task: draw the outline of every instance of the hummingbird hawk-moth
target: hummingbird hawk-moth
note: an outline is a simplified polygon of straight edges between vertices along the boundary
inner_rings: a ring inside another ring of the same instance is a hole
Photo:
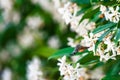
[[[87,49],[88,49],[88,47],[80,46],[82,45],[77,45],[71,54],[72,55],[76,54],[78,52],[82,52]]]

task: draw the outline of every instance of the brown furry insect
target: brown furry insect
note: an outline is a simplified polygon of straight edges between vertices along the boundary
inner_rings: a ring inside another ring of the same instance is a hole
[[[73,55],[77,53],[78,52],[82,52],[90,47],[86,47],[79,45],[77,45],[71,54]]]

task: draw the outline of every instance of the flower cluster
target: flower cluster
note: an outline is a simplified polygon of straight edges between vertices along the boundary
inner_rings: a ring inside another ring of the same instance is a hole
[[[80,21],[83,16],[83,14],[81,14],[77,16],[76,16],[78,11],[81,9],[81,8],[77,6],[77,4],[69,2],[67,3],[63,6],[64,7],[58,9],[59,13],[61,14],[63,19],[64,19],[66,24],[70,24],[70,26],[71,30],[77,33],[76,38],[74,39],[72,38],[68,38],[68,45],[72,47],[74,47],[78,44],[83,45],[81,46],[89,47],[88,50],[93,52],[95,56],[100,56],[100,61],[108,61],[110,59],[115,59],[116,56],[119,55],[119,51],[120,51],[119,45],[116,45],[112,40],[112,36],[113,38],[114,31],[110,33],[105,37],[103,39],[99,45],[98,46],[96,50],[95,49],[96,43],[100,37],[105,31],[104,29],[103,31],[96,34],[93,34],[92,32],[96,27],[96,23],[91,21],[90,19],[83,19],[80,23]],[[105,19],[115,23],[118,23],[119,21],[120,15],[119,11],[119,7],[117,6],[114,10],[114,7],[107,7],[102,5],[100,6],[100,10],[102,14],[103,16],[104,14]],[[80,37],[84,38],[83,39],[79,41],[75,39],[78,38]],[[95,9],[99,7],[97,6],[93,7],[95,8]]]
[[[76,67],[74,67],[66,62],[66,56],[64,56],[60,59],[58,59],[59,63],[58,63],[60,74],[62,77],[63,75],[63,80],[84,80],[85,79],[86,80],[87,76],[88,77],[86,73],[86,69],[85,68],[81,68],[79,63],[77,63]]]
[[[36,57],[34,57],[32,61],[28,64],[27,73],[27,80],[45,80],[43,77],[43,73],[40,68],[40,62],[38,58]]]
[[[13,5],[14,7],[14,1],[12,0],[0,0],[0,9],[1,9],[4,11],[0,14],[3,16],[3,19],[6,24],[10,22],[10,21],[16,23],[14,24],[18,24],[20,20],[20,15],[18,11],[14,10]]]
[[[76,35],[82,36],[87,35],[89,31],[94,29],[96,25],[95,23],[90,21],[89,19],[85,19],[79,24],[80,19],[82,18],[83,14],[81,14],[77,16],[76,16],[78,11],[81,9],[77,6],[77,4],[69,2],[65,4],[64,7],[58,9],[59,13],[61,14],[63,19],[64,19],[66,24],[70,24],[71,27],[70,27],[72,31],[76,32],[78,34]],[[74,47],[77,46],[71,43],[70,44],[68,43],[70,46]],[[68,40],[71,41],[70,37]]]
[[[73,19],[73,17],[74,19],[78,10],[78,8],[76,4],[69,2],[65,4],[63,8],[59,8],[58,11],[61,15],[62,13],[62,18],[64,19],[66,24],[72,23],[71,22]]]
[[[70,24],[72,32],[73,31],[74,31],[80,35],[86,35],[88,31],[94,29],[95,27],[95,23],[94,22],[90,22],[89,19],[86,19],[84,20],[79,24],[80,19],[82,18],[83,14],[81,14],[77,16],[77,12],[81,9],[77,6],[77,4],[69,2],[65,4],[64,7],[58,9],[58,11],[62,16],[62,17],[65,21],[66,24]]]
[[[2,78],[2,80],[12,80],[12,71],[8,68],[4,69],[4,70],[1,76]]]
[[[104,14],[106,20],[108,20],[112,22],[117,23],[119,22],[120,18],[119,6],[118,5],[115,9],[112,7],[108,7],[108,8],[105,6],[101,5],[100,8],[101,13]]]
[[[94,51],[94,56],[95,55],[96,55],[100,56],[100,61],[108,61],[110,59],[117,59],[115,57],[120,54],[119,53],[118,51],[120,50],[118,49],[120,45],[119,45],[117,46],[112,40],[112,34],[109,34],[109,35],[105,37],[101,43],[99,44],[97,49],[96,52]],[[91,44],[93,45],[94,50],[96,50],[95,49],[95,45],[94,44],[96,43]],[[96,41],[94,38],[93,38],[94,39],[90,41],[97,42]],[[93,50],[93,49],[90,49],[91,47],[89,49],[89,50]],[[98,36],[97,38],[99,38]],[[95,40],[95,41],[94,41],[94,40]]]

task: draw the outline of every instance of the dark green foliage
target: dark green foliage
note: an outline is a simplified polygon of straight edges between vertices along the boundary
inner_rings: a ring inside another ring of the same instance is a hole
[[[66,48],[62,49],[55,53],[51,56],[50,55],[49,59],[54,58],[62,57],[62,56],[66,55],[67,56],[71,56],[69,55],[73,52],[74,48],[70,47],[68,48]]]
[[[93,30],[93,34],[95,34],[105,30],[110,28],[116,25],[114,24],[116,23],[110,23],[100,26],[97,27],[97,28]]]

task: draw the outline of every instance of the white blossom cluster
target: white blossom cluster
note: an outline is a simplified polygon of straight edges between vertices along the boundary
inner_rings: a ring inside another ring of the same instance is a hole
[[[12,80],[12,72],[9,68],[5,68],[3,72],[1,77],[2,79],[3,80]]]
[[[90,80],[103,80],[101,79],[105,76],[104,71],[102,67],[97,67],[99,68],[95,68],[94,70],[89,71],[90,76]]]
[[[59,13],[61,14],[63,19],[64,19],[66,24],[70,24],[70,26],[71,30],[77,33],[77,35],[82,36],[87,35],[89,31],[94,29],[96,25],[94,22],[90,22],[90,20],[88,19],[84,19],[80,24],[79,22],[81,19],[83,15],[83,14],[78,15],[80,16],[76,16],[78,11],[81,9],[77,6],[77,4],[69,2],[65,4],[64,7],[58,9]],[[76,45],[69,45],[73,47]],[[70,41],[72,40],[70,39],[69,39]]]
[[[27,26],[30,28],[34,30],[36,30],[40,28],[42,28],[42,26],[44,23],[41,17],[36,15],[37,16],[29,16],[26,20]]]
[[[104,62],[109,60],[110,59],[117,59],[115,57],[118,55],[120,55],[120,46],[119,48],[120,45],[117,46],[111,39],[112,39],[112,33],[111,33],[104,38],[103,40],[98,46],[95,52],[95,44],[100,36],[104,33],[104,31],[93,35],[93,33],[89,33],[91,34],[88,36],[82,36],[85,38],[79,43],[83,46],[90,47],[88,49],[89,51],[93,51],[94,53],[94,55],[100,56],[100,61],[104,61]]]
[[[120,54],[120,49],[119,44],[117,47],[116,44],[112,41],[112,37],[113,33],[111,33],[106,37],[102,40],[102,41],[98,46],[98,47],[95,52],[95,45],[100,36],[106,31],[103,31],[96,34],[94,34],[93,35],[92,30],[96,28],[96,26],[95,22],[91,22],[89,19],[85,19],[80,22],[81,18],[82,18],[83,14],[81,14],[78,16],[76,16],[78,11],[81,9],[74,3],[69,2],[67,3],[63,6],[64,7],[58,9],[59,13],[61,14],[63,19],[64,19],[66,24],[70,24],[71,30],[77,33],[77,36],[75,37],[79,37],[81,36],[84,38],[80,41],[76,40],[76,38],[74,39],[69,37],[68,40],[68,45],[72,47],[74,47],[78,44],[83,45],[81,46],[89,47],[88,49],[89,51],[93,51],[94,55],[100,56],[100,61],[108,61],[110,59],[116,59],[115,57]],[[106,7],[102,5],[101,4],[100,9],[101,13],[104,15],[105,19],[115,23],[118,23],[119,21],[120,15],[119,11],[119,7],[117,6],[114,10],[114,7]],[[106,47],[105,49],[103,46],[104,44]],[[97,8],[99,7],[94,7]]]
[[[70,63],[69,65],[66,61],[66,56],[61,57],[63,58],[58,59],[59,63],[58,63],[60,74],[62,77],[63,75],[63,80],[84,80],[85,79],[86,80],[88,77],[86,73],[86,69],[85,68],[81,68],[79,63],[78,62],[74,68]]]
[[[16,24],[18,24],[20,20],[20,16],[19,12],[13,9],[14,4],[14,0],[0,0],[0,9],[2,9],[3,10],[1,14],[2,14],[3,18],[3,19],[6,24],[11,21],[15,23]]]
[[[40,62],[38,58],[36,57],[34,57],[32,61],[28,64],[27,70],[27,74],[26,77],[27,75],[27,80],[45,80],[43,77],[43,73],[41,69],[40,68]]]
[[[116,6],[115,10],[113,7],[108,7],[101,5],[100,8],[101,13],[104,14],[106,20],[108,20],[112,22],[117,23],[119,22],[120,18],[119,6]]]
[[[48,45],[52,48],[56,48],[57,50],[60,46],[60,41],[58,37],[59,36],[54,36],[50,37],[50,39],[48,41]],[[53,44],[54,44],[54,45],[53,46]]]
[[[29,48],[32,44],[33,46],[33,44],[35,40],[34,39],[33,32],[28,28],[24,28],[23,32],[20,33],[17,38],[18,38],[18,41],[20,45],[24,48]]]
[[[90,22],[89,19],[86,19],[84,20],[79,24],[80,19],[82,18],[83,14],[81,14],[78,16],[77,17],[77,13],[80,9],[77,5],[77,4],[69,2],[67,2],[64,6],[58,9],[58,11],[62,16],[62,17],[65,21],[66,24],[70,24],[71,27],[70,27],[72,31],[76,32],[77,34],[81,36],[82,35],[87,35],[87,34],[89,30],[93,30],[95,27],[95,23],[94,22]]]
[[[73,17],[74,19],[78,10],[78,8],[76,4],[69,2],[67,2],[64,6],[58,9],[58,11],[62,16],[62,17],[65,21],[66,24],[72,23],[71,22],[73,19]]]
[[[67,2],[69,1],[67,0],[52,0],[52,2],[53,2],[56,9],[60,8],[61,6]]]
[[[63,78],[62,80],[90,80],[88,79],[93,80],[98,80],[102,79],[103,75],[104,77],[104,71],[103,73],[102,67],[97,68],[93,70],[90,70],[90,71],[85,68],[80,67],[80,65],[78,62],[74,68],[73,65],[68,63],[67,64],[66,57],[66,56],[61,57],[63,58],[58,59],[59,63],[58,63],[60,74]]]

